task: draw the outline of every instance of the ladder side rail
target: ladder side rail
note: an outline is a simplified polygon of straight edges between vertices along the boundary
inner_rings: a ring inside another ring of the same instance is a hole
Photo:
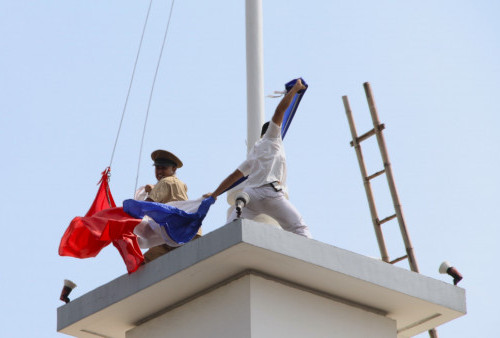
[[[367,198],[371,216],[382,260],[389,263],[389,257],[380,225],[375,204],[370,182],[368,178],[360,145],[358,141],[357,133],[353,118],[352,113],[347,96],[342,96],[343,101],[353,141],[351,142],[355,149]]]
[[[396,187],[388,154],[385,143],[385,140],[382,131],[379,127],[380,123],[378,115],[370,85],[368,82],[363,84],[368,102],[373,123],[376,134],[377,140],[384,164],[385,172],[398,221],[401,234],[405,244],[411,270],[415,272],[419,272],[418,266],[415,258],[413,246],[409,237],[407,228],[398,194]]]

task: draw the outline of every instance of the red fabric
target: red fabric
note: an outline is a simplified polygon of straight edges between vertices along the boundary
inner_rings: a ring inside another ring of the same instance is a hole
[[[116,207],[116,205],[111,194],[109,187],[108,181],[108,177],[110,172],[110,168],[108,167],[101,173],[102,177],[98,184],[100,184],[97,194],[93,203],[85,216],[91,216],[97,212],[106,209]]]
[[[132,273],[136,271],[140,266],[144,264],[144,258],[138,244],[136,235],[131,232],[124,234],[121,236],[123,237],[118,240],[113,241],[113,244],[118,251],[121,255],[126,265],[128,273]]]
[[[84,258],[95,257],[103,248],[111,243],[118,249],[125,263],[129,273],[136,271],[139,266],[143,263],[144,259],[133,230],[142,220],[132,217],[123,211],[122,207],[117,208],[110,192],[108,182],[109,166],[102,174],[99,190],[92,205],[87,213],[85,217],[75,217],[66,230],[61,240],[59,248],[59,255],[64,256],[69,256],[77,258]]]
[[[133,233],[134,228],[141,222],[141,219],[134,218],[124,212],[122,207],[104,210],[96,214],[91,218],[98,218],[106,222],[101,234],[100,239],[102,241],[111,241],[120,253],[127,267],[129,273],[136,271],[139,266],[145,261],[141,251],[137,240],[137,236]]]

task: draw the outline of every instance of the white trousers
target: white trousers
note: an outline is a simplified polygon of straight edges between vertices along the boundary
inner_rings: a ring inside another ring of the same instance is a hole
[[[258,214],[265,214],[275,219],[284,230],[310,238],[312,237],[302,217],[297,210],[285,197],[283,191],[276,192],[270,185],[265,185],[260,187],[246,188],[243,191],[249,195],[250,201],[247,206],[243,208],[241,215],[242,218],[253,220]],[[233,210],[229,219],[236,219],[236,210]]]

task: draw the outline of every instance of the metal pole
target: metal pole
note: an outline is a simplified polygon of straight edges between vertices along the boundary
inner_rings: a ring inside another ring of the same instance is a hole
[[[260,133],[264,118],[264,83],[263,60],[263,32],[262,28],[263,24],[262,15],[262,0],[245,0],[246,26],[246,60],[247,82],[247,150],[249,151],[254,144],[260,137]]]
[[[366,193],[370,211],[379,248],[381,255],[382,260],[389,263],[389,258],[384,239],[380,226],[373,195],[370,182],[367,173],[360,145],[358,141],[357,133],[352,113],[347,96],[342,97],[347,117],[349,124],[352,137],[352,144],[355,149]]]
[[[368,102],[370,111],[372,118],[374,129],[376,133],[377,140],[383,161],[386,175],[395,210],[403,240],[405,244],[411,270],[415,272],[419,272],[412,245],[408,233],[402,209],[396,187],[394,181],[391,165],[387,151],[383,134],[379,127],[380,125],[377,111],[371,89],[370,84],[367,82],[363,84]]]

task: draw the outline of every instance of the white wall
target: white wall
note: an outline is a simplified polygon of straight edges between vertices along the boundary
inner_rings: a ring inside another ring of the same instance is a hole
[[[252,337],[286,337],[343,338],[352,337],[389,338],[397,336],[396,322],[390,319],[361,309],[346,305],[318,295],[256,276],[251,276],[252,298],[251,314],[252,318]]]
[[[313,337],[317,338],[326,337],[356,337],[387,338],[396,337],[396,323],[391,319],[323,297],[254,275],[245,276],[193,300],[127,332],[126,338],[186,337],[221,338],[251,338],[283,337],[292,338]]]
[[[250,338],[250,280],[248,276],[232,282],[170,311],[131,330],[126,333],[126,338],[156,338],[163,337],[192,338],[196,337],[213,338],[233,337]]]

